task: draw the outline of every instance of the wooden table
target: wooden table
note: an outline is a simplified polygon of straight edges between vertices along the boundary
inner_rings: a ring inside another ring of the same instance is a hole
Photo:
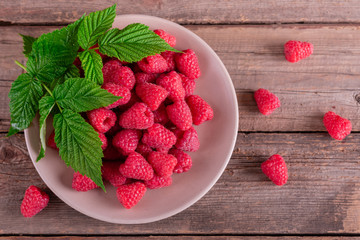
[[[42,181],[30,160],[22,133],[9,138],[5,138],[9,125],[8,94],[12,81],[23,71],[14,64],[14,59],[25,62],[22,52],[22,42],[19,33],[37,36],[73,21],[84,13],[109,7],[115,1],[11,0],[1,0],[0,8],[0,239],[117,239],[215,239],[354,239],[360,235],[360,33],[360,1],[353,0],[343,1],[322,0],[318,1],[294,0],[244,0],[210,1],[202,0],[167,1],[155,0],[133,1],[118,0],[117,14],[137,13],[158,16],[180,23],[204,39],[218,54],[229,71],[237,92],[240,116],[237,143],[229,164],[219,181],[200,201],[184,211],[170,218],[149,224],[133,225],[118,225],[102,222],[88,217],[74,210],[55,196]],[[34,218],[26,219],[19,213],[24,191],[31,183],[47,190],[51,199],[48,207]],[[289,181],[285,186],[278,187],[271,183],[261,171],[260,164],[272,154],[280,154],[286,159],[289,170]],[[353,132],[344,141],[335,141],[328,136],[322,123],[324,113],[331,110],[351,120],[353,125]],[[279,96],[283,106],[268,117],[260,116],[253,98],[253,92],[260,87],[269,89]],[[294,65],[284,60],[283,47],[285,42],[294,39],[314,43],[314,55]]]

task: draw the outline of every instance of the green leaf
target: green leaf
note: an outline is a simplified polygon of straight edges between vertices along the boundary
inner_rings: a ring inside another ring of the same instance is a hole
[[[25,73],[20,75],[12,84],[9,94],[10,101],[9,108],[10,106],[11,122],[11,127],[9,131],[8,136],[10,136],[28,127],[32,121],[38,109],[38,103],[43,94],[43,90],[40,82],[31,77],[29,74]]]
[[[62,84],[55,87],[53,94],[56,101],[60,106],[65,109],[70,109],[76,112],[82,112],[110,105],[121,98],[114,95],[103,89],[98,85],[86,79],[78,78],[72,78],[74,79],[69,79]]]
[[[79,113],[76,113],[68,109],[64,109],[61,113],[56,114],[53,121],[55,130],[55,142],[59,149],[59,153],[61,157],[67,165],[72,167],[73,169],[90,178],[105,191],[105,188],[102,181],[101,170],[103,153],[101,147],[102,144],[98,134],[93,128],[93,127],[84,120]]]
[[[73,64],[71,64],[66,71],[64,75],[64,78],[65,80],[71,78],[76,78],[80,77],[80,72],[78,68]]]
[[[111,28],[113,22],[116,16],[116,4],[108,8],[101,11],[94,12],[85,17],[79,28],[78,41],[81,47],[86,50],[96,44],[100,36],[104,34],[107,30]]]
[[[52,110],[55,104],[54,98],[50,96],[46,96],[42,98],[41,97],[39,104],[39,109],[40,117],[39,121],[40,129],[40,137],[41,147],[40,152],[36,160],[37,161],[38,161],[45,156],[46,144],[46,120],[48,116]]]
[[[35,37],[19,34],[23,39],[23,54],[27,57],[28,57],[32,50],[32,46],[33,44],[37,39],[38,38],[33,38]]]
[[[103,76],[102,69],[103,65],[101,56],[92,49],[91,49],[79,53],[79,57],[82,65],[83,70],[84,68],[85,77],[90,80],[100,85],[103,83]]]
[[[133,62],[140,61],[142,58],[160,53],[164,51],[174,51],[178,52],[152,31],[144,24],[135,23],[129,25],[122,30],[116,29],[111,29],[104,35],[99,39],[99,48],[100,52],[111,57],[115,57],[122,61]]]

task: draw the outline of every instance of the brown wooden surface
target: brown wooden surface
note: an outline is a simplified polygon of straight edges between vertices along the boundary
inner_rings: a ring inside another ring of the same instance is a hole
[[[140,239],[159,240],[241,240],[254,240],[258,239],[269,240],[326,240],[356,240],[360,239],[360,237],[318,237],[308,236],[304,237],[292,236],[270,236],[272,237],[266,236],[144,236]],[[49,237],[43,237],[21,236],[16,236],[14,237],[0,237],[0,240],[46,240],[95,240],[100,238],[98,237],[73,236]],[[136,240],[140,237],[126,236],[112,236],[110,237],[101,237],[102,240]]]

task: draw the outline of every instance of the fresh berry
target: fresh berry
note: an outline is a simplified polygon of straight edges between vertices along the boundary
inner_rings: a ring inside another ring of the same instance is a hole
[[[155,33],[160,36],[160,38],[164,39],[171,47],[174,47],[176,44],[176,40],[175,36],[172,35],[161,29],[158,29],[154,30],[154,32]]]
[[[114,137],[112,141],[113,146],[119,149],[121,149],[124,154],[127,155],[135,151],[136,148],[141,137],[141,132],[140,130],[132,129],[124,129],[117,133]]]
[[[176,142],[176,137],[173,132],[172,132],[164,127],[163,125],[155,123],[154,125],[147,129],[147,131],[143,134],[142,141],[142,142],[150,147],[155,148],[171,148]]]
[[[167,61],[159,54],[154,55],[150,56],[149,56],[143,59],[137,63],[139,67],[143,72],[148,73],[161,73],[165,72],[168,67]]]
[[[83,191],[83,192],[97,188],[98,186],[88,177],[79,173],[80,172],[75,172],[73,176],[72,187],[74,189],[77,191]]]
[[[288,41],[284,46],[284,52],[286,60],[293,63],[308,57],[313,53],[313,46],[312,44],[307,42],[303,42],[291,40],[292,41]]]
[[[148,154],[153,151],[152,148],[147,145],[142,143],[143,142],[139,142],[139,143],[135,151],[139,153],[144,157],[147,158]]]
[[[167,177],[162,177],[155,175],[154,176],[152,179],[145,181],[144,182],[147,188],[152,189],[156,189],[164,187],[169,186],[172,184],[172,178],[171,176]]]
[[[120,165],[119,170],[122,175],[128,178],[136,179],[141,180],[149,180],[153,178],[154,172],[153,168],[151,166],[141,154],[134,152],[130,154],[129,155],[124,163]]]
[[[130,91],[134,86],[136,81],[135,78],[134,74],[130,68],[126,66],[120,66],[119,68],[114,70],[112,73],[107,75],[106,82],[104,77],[104,83],[114,83],[120,85],[129,89]]]
[[[20,207],[22,215],[29,218],[32,217],[38,213],[47,206],[49,201],[49,197],[45,192],[41,191],[38,187],[31,185],[25,192],[24,198]]]
[[[200,142],[198,138],[198,135],[194,127],[191,127],[191,128],[185,131],[182,131],[178,129],[175,130],[174,133],[177,137],[177,141],[175,145],[176,148],[185,151],[194,152],[198,150],[200,146]]]
[[[281,105],[280,101],[276,95],[265,89],[259,88],[254,94],[255,100],[257,104],[259,111],[264,115],[268,115],[272,113],[275,109],[281,106]]]
[[[104,80],[104,83],[112,82],[113,76],[115,71],[121,68],[122,65],[119,60],[115,59],[116,60],[111,60],[107,62],[103,65],[102,71]]]
[[[158,74],[150,73],[139,72],[135,74],[136,84],[144,83],[145,82],[150,83],[154,83],[156,79],[158,76]]]
[[[192,166],[192,160],[190,156],[191,155],[189,155],[183,151],[178,149],[171,149],[169,152],[169,154],[171,154],[175,156],[177,160],[177,164],[174,169],[174,173],[178,173],[187,172]]]
[[[275,183],[275,184],[280,186],[285,184],[287,182],[288,176],[288,172],[286,164],[283,158],[279,155],[273,155],[267,160],[261,164],[261,168],[264,173],[269,179]]]
[[[350,121],[347,119],[341,117],[333,112],[329,111],[324,115],[323,122],[328,132],[331,136],[332,137],[337,140],[341,140],[345,138],[348,134],[349,135],[352,129],[352,125]]]
[[[185,95],[185,91],[182,84],[182,80],[178,73],[174,71],[172,71],[169,73],[160,75],[160,76],[156,81],[157,84],[161,86],[169,92],[169,96],[168,94],[169,99],[173,101],[174,102],[179,101],[184,99]]]
[[[152,152],[148,155],[147,159],[149,163],[150,163],[154,170],[157,175],[163,177],[168,177],[172,175],[174,168],[175,167],[177,163],[177,159],[172,155],[164,153],[156,152]]]
[[[200,77],[201,73],[198,61],[198,59],[195,53],[192,49],[188,49],[183,51],[183,53],[179,53],[175,55],[175,60],[177,69],[186,76],[190,78],[191,79],[196,79]]]
[[[187,103],[190,109],[191,110],[193,123],[196,125],[200,125],[204,122],[212,119],[214,115],[213,110],[209,104],[199,96],[197,95],[190,95],[186,100]]]
[[[102,150],[105,150],[107,148],[108,144],[107,138],[106,137],[104,133],[98,133],[99,135],[99,137],[102,143],[102,147],[101,145]]]
[[[148,106],[146,104],[142,103],[135,103],[133,106],[119,116],[119,125],[123,127],[123,128],[132,129],[146,129],[152,126],[154,122],[154,116],[152,112]]]
[[[157,110],[153,112],[154,116],[154,121],[155,123],[159,123],[163,125],[165,125],[169,120],[166,110],[166,108],[164,104],[161,104]]]
[[[176,53],[172,51],[164,51],[166,52],[162,52],[161,55],[166,61],[167,63],[167,69],[164,71],[167,72],[174,71],[176,68],[175,58],[174,58]]]
[[[124,185],[118,187],[116,193],[117,191],[117,197],[119,201],[125,208],[129,209],[136,205],[142,198],[144,195],[146,191],[146,187],[144,183],[140,182],[136,182]]]
[[[122,130],[122,127],[117,123],[116,122],[114,126],[110,128],[111,129],[107,131],[106,134],[109,138],[114,136],[115,134],[116,136],[116,133]]]
[[[123,111],[125,111],[132,107],[135,103],[140,102],[142,102],[140,98],[135,94],[135,90],[133,89],[131,92],[131,96],[129,102],[124,105],[120,105],[118,108],[118,110]]]
[[[56,144],[54,139],[55,137],[55,133],[53,130],[48,139],[47,145],[50,147],[59,151],[59,149]]]
[[[117,160],[121,160],[125,158],[125,156],[116,148],[110,144],[109,144],[107,148],[103,151],[105,161],[106,160],[112,160],[110,161]],[[111,141],[110,142],[111,144]]]
[[[169,118],[174,125],[178,128],[183,131],[187,130],[192,126],[193,120],[192,114],[190,109],[186,102],[183,100],[175,102],[171,105],[166,106],[166,111]]]
[[[120,85],[118,85],[114,83],[107,83],[103,85],[102,88],[113,94],[113,95],[123,97],[105,108],[107,109],[111,109],[120,106],[118,105],[123,105],[129,102],[129,101],[131,97],[131,93],[129,89]]]
[[[137,85],[135,90],[137,95],[142,101],[148,105],[151,110],[151,111],[155,111],[166,98],[169,94],[167,90],[160,86],[154,84],[148,83],[143,83],[138,85]]]
[[[185,91],[185,98],[186,98],[191,95],[193,95],[196,85],[196,83],[194,79],[191,79],[182,74],[179,74],[182,80],[182,84]]]
[[[126,183],[126,178],[120,173],[119,169],[121,162],[118,161],[114,162],[109,162],[105,161],[107,162],[103,162],[103,165],[101,169],[102,173],[102,177],[106,180],[110,182],[109,183],[115,187],[118,187]]]
[[[98,108],[100,109],[95,109],[88,112],[87,111],[87,115],[89,122],[93,127],[96,131],[103,133],[107,132],[110,128],[114,126],[117,118],[115,113],[112,111],[108,109],[102,108]]]

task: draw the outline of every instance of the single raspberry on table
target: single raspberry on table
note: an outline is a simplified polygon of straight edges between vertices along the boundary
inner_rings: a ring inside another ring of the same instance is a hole
[[[148,73],[162,73],[166,71],[168,67],[168,63],[167,62],[160,54],[156,54],[156,55],[149,56],[145,58],[138,62],[137,63],[138,66],[143,72]]]
[[[152,179],[145,181],[144,182],[147,188],[152,189],[156,189],[164,187],[169,186],[172,184],[172,178],[171,176],[167,177],[162,177],[155,175],[154,176]]]
[[[135,76],[133,72],[129,67],[125,66],[120,66],[120,67],[111,72],[111,75],[110,72],[105,80],[105,75],[104,78],[104,83],[114,83],[127,88],[130,90],[134,87],[136,80],[135,81]]]
[[[37,214],[47,206],[49,201],[49,197],[46,193],[42,191],[37,187],[31,184],[25,192],[24,198],[23,198],[20,209],[23,216],[28,218],[32,217]]]
[[[155,123],[154,125],[147,129],[143,135],[142,140],[142,142],[150,147],[155,148],[171,148],[176,142],[176,137],[173,132],[167,129],[162,125],[161,124]]]
[[[330,136],[337,140],[341,140],[351,133],[352,128],[352,124],[349,120],[338,115],[333,112],[329,111],[324,115],[323,122]]]
[[[288,178],[288,172],[286,164],[282,156],[278,155],[273,155],[267,160],[261,164],[261,168],[264,173],[271,181],[280,186],[285,184],[287,182]]]
[[[95,109],[88,112],[87,111],[87,115],[89,122],[93,127],[96,131],[103,133],[107,132],[110,128],[114,126],[117,119],[116,114],[112,111],[108,109],[102,108],[98,108],[100,109]]]
[[[153,113],[147,105],[143,103],[135,103],[133,106],[119,116],[119,125],[124,128],[131,129],[146,129],[150,127],[154,124],[154,115]]]
[[[170,34],[164,30],[160,29],[156,29],[155,31],[154,29],[154,33],[155,33],[160,36],[160,38],[164,39],[171,47],[174,47],[176,44],[176,37]]]
[[[142,155],[136,152],[133,152],[128,156],[124,163],[120,165],[119,170],[122,175],[128,178],[136,179],[141,180],[149,180],[153,178],[154,172],[153,168],[152,167],[146,160]]]
[[[212,119],[214,115],[213,110],[209,104],[203,99],[199,96],[197,95],[192,95],[185,99],[191,111],[193,123],[196,125],[200,125],[204,122]]]
[[[47,144],[48,146],[59,151],[59,149],[56,144],[54,138],[55,138],[55,134],[54,130],[53,130],[50,135],[48,139]]]
[[[181,74],[179,74],[182,80],[182,84],[185,91],[185,98],[190,97],[188,96],[193,95],[196,85],[196,83],[194,79],[191,79],[187,77],[183,74],[179,73]]]
[[[164,103],[162,103],[158,108],[158,109],[153,112],[154,116],[154,121],[155,123],[159,123],[163,125],[165,125],[169,120]]]
[[[313,46],[311,43],[298,41],[290,40],[284,46],[284,52],[286,60],[293,63],[308,57],[313,53]]]
[[[157,79],[156,81],[157,85],[161,86],[169,92],[168,98],[174,102],[185,99],[185,91],[182,84],[182,80],[178,73],[174,71],[168,72],[170,73],[160,75]]]
[[[102,150],[105,150],[107,148],[108,144],[107,138],[104,133],[98,133],[99,135],[99,137],[102,143],[102,147],[101,145]]]
[[[144,183],[140,182],[136,182],[124,185],[118,187],[116,193],[117,193],[117,197],[119,201],[125,208],[129,209],[136,205],[142,198],[144,195],[146,191],[146,187]]]
[[[190,156],[188,154],[181,150],[173,148],[168,153],[175,156],[177,160],[177,164],[174,169],[174,173],[180,173],[187,172],[192,166],[192,160]]]
[[[112,141],[113,146],[119,149],[121,149],[124,154],[127,155],[135,151],[136,148],[141,137],[141,132],[140,130],[132,129],[124,129],[117,133],[114,137]]]
[[[121,105],[128,103],[131,97],[131,93],[129,89],[120,85],[113,83],[107,83],[103,85],[102,88],[113,94],[113,95],[122,97],[122,98],[113,103],[106,107],[104,108],[109,109],[115,108]]]
[[[158,176],[164,177],[168,177],[172,175],[174,168],[175,167],[177,163],[177,159],[172,155],[164,153],[156,152],[155,151],[148,154],[147,160],[153,168],[155,172]]]
[[[75,172],[73,176],[72,187],[74,189],[77,191],[83,191],[83,192],[97,188],[99,187],[88,177],[79,173],[80,172]]]
[[[270,115],[275,109],[280,107],[281,105],[280,101],[276,95],[265,89],[260,88],[254,93],[254,97],[258,107],[259,111],[264,115]]]
[[[198,150],[200,146],[200,141],[199,141],[197,132],[194,127],[192,127],[185,131],[181,131],[180,129],[176,129],[173,131],[175,135],[176,137],[177,135],[177,141],[175,145],[176,148],[185,151],[194,152]]]
[[[145,82],[150,83],[154,83],[156,79],[158,76],[158,74],[151,73],[137,72],[139,73],[135,73],[136,84],[144,83]]]
[[[164,51],[166,52],[162,52],[161,55],[166,61],[167,63],[167,69],[164,71],[167,72],[174,71],[176,69],[175,56],[176,53],[172,51]]]
[[[195,53],[192,49],[188,49],[183,51],[183,53],[177,53],[175,56],[175,61],[177,69],[183,74],[191,79],[196,79],[200,77],[201,73],[198,61],[198,59]]]
[[[137,95],[144,103],[148,105],[151,110],[151,111],[155,111],[166,98],[168,96],[169,92],[165,89],[162,87],[155,84],[149,83],[141,83],[143,84],[138,84],[135,89]]]
[[[192,126],[193,120],[192,114],[190,109],[187,103],[183,100],[180,100],[168,106],[167,105],[166,110],[167,114],[171,122],[178,128],[183,131],[187,130]]]
[[[119,169],[121,162],[119,161],[114,161],[116,162],[110,161],[112,162],[104,161],[101,170],[103,179],[108,181],[109,183],[115,187],[118,187],[124,184],[125,184],[127,178],[122,175],[119,170]]]

